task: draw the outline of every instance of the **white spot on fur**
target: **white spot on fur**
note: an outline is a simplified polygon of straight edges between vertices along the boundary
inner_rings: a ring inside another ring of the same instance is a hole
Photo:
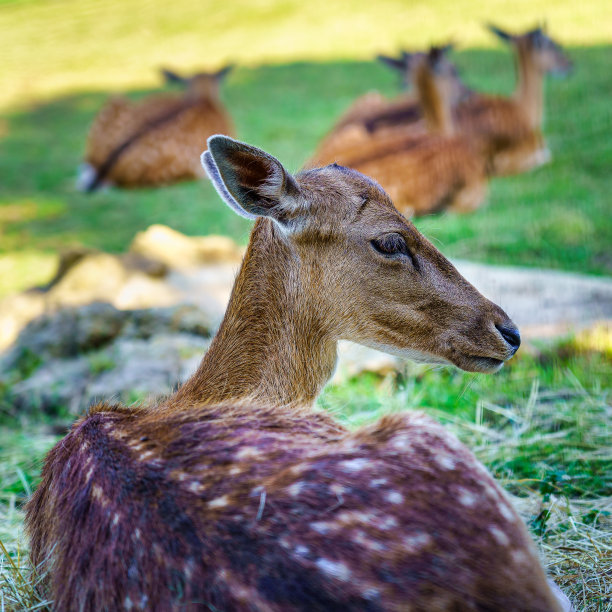
[[[370,550],[380,552],[384,551],[388,548],[378,540],[373,539],[368,536],[364,531],[360,530],[353,534],[353,541],[361,546]]]
[[[365,589],[362,593],[362,595],[365,599],[372,600],[378,598],[380,594],[379,590],[375,588],[367,588],[369,589]]]
[[[326,534],[330,532],[332,527],[330,523],[319,521],[320,522],[311,523],[310,526],[311,529],[321,534]]]
[[[409,536],[405,536],[402,540],[402,542],[406,549],[411,552],[415,552],[422,548],[427,546],[433,541],[430,535],[424,532],[420,532]]]
[[[392,443],[393,448],[404,453],[412,448],[412,444],[410,440],[407,436],[403,435],[395,438]]]
[[[302,490],[305,486],[305,482],[298,482],[293,484],[288,487],[287,488],[288,493],[293,497],[295,497],[299,495]]]
[[[491,534],[498,543],[503,546],[509,546],[510,541],[507,535],[501,530],[497,526],[491,525],[488,529]]]
[[[194,493],[198,493],[205,489],[198,481],[192,481],[187,487],[190,491]]]
[[[119,523],[120,519],[121,518],[119,513],[115,513],[113,516],[112,526],[116,526]]]
[[[136,528],[133,534],[133,537],[137,540],[139,540],[141,537],[141,530],[138,528]]]
[[[94,467],[90,467],[85,477],[85,480],[88,481],[89,481],[93,473]]]
[[[144,461],[151,457],[155,455],[154,451],[150,450],[148,451],[146,451],[139,456],[139,461]]]
[[[259,448],[253,447],[246,447],[239,450],[236,454],[236,458],[241,460],[245,459],[249,459],[258,457],[262,454]]]
[[[345,486],[335,483],[330,486],[331,493],[332,491],[335,495],[340,496],[347,490]]]
[[[299,556],[305,556],[309,554],[310,550],[307,546],[302,545],[298,545],[295,549],[295,554]]]
[[[530,559],[528,555],[522,550],[513,550],[511,553],[512,560],[514,564],[519,565],[525,565],[529,563]]]
[[[351,573],[348,567],[343,562],[338,562],[323,558],[319,558],[316,562],[317,567],[323,572],[339,580],[347,581],[351,578]]]
[[[391,516],[380,518],[374,521],[373,520],[373,525],[377,528],[381,530],[385,530],[392,529],[398,526],[398,522],[395,518]]]
[[[459,494],[458,499],[460,504],[469,507],[473,507],[477,501],[477,497],[471,492],[465,488],[461,488]]]
[[[376,487],[381,486],[387,484],[388,480],[385,478],[379,478],[371,481],[371,483],[370,483],[372,487]]]
[[[227,495],[223,495],[223,496],[217,498],[209,502],[208,503],[208,507],[213,508],[218,508],[227,506],[229,503],[229,499]]]
[[[354,458],[356,459],[347,460],[340,462],[340,466],[347,471],[353,472],[357,472],[371,465],[371,461],[366,458]]]
[[[390,491],[385,495],[385,499],[390,503],[395,504],[399,504],[403,503],[404,499],[404,496],[400,493],[396,491]]]
[[[233,476],[242,473],[243,470],[239,467],[237,466],[233,466],[228,472],[228,474]]]
[[[145,593],[141,597],[139,604],[140,609],[143,610],[147,609],[148,597]]]
[[[94,484],[91,489],[91,494],[94,499],[104,506],[107,506],[108,501],[102,489],[98,484]]]
[[[509,522],[513,522],[516,520],[516,516],[510,507],[504,502],[499,502],[498,507],[500,514]]]
[[[131,610],[133,606],[133,603],[128,595],[125,599],[124,602],[124,608],[129,611],[130,610]]]
[[[443,454],[444,455],[434,455],[434,458],[439,467],[443,468],[442,469],[450,471],[455,469],[456,465],[455,461],[451,457],[447,455]]]

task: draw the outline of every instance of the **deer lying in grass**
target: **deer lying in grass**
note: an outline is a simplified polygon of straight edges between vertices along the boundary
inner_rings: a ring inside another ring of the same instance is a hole
[[[47,456],[40,484],[26,511],[33,561],[46,571],[46,589],[58,610],[468,610],[559,611],[525,528],[503,491],[470,452],[453,435],[421,413],[396,414],[351,432],[311,405],[334,369],[337,341],[343,338],[412,358],[455,365],[468,371],[495,372],[518,350],[519,331],[500,308],[483,297],[396,209],[377,183],[354,171],[334,165],[291,176],[275,158],[255,148],[218,135],[210,139],[202,160],[221,197],[239,214],[257,221],[220,330],[195,375],[159,406],[132,408],[103,403],[95,406]]]
[[[406,118],[406,122],[415,122],[421,119],[421,115],[416,96],[411,92],[413,81],[413,70],[422,60],[425,54],[420,52],[409,53],[404,51],[397,58],[384,55],[378,55],[377,60],[393,69],[400,74],[402,87],[408,91],[392,100],[387,99],[383,95],[376,91],[369,92],[356,99],[340,118],[328,136],[329,139],[335,133],[349,126],[364,128],[369,132],[374,131],[377,126],[372,123],[379,115],[396,106],[407,109],[411,116]]]
[[[398,209],[407,216],[429,214],[446,208],[459,212],[469,212],[480,206],[485,199],[487,182],[485,160],[472,146],[470,141],[456,130],[451,106],[457,87],[457,74],[454,66],[446,57],[447,47],[441,48],[433,47],[414,70],[414,80],[426,128],[426,133],[398,130],[375,134],[343,147],[329,147],[308,162],[309,167],[334,162],[349,166],[376,179],[390,195]]]
[[[512,35],[494,26],[489,26],[490,30],[504,41],[512,45],[516,54],[518,79],[514,96],[508,97],[480,95],[472,96],[457,107],[457,123],[461,131],[469,136],[489,161],[489,172],[494,175],[509,175],[527,171],[548,162],[551,156],[542,134],[544,107],[543,81],[545,74],[550,72],[567,73],[572,65],[558,44],[545,34],[542,29],[537,28],[520,35]]]
[[[311,163],[326,163],[357,149],[370,145],[373,139],[392,135],[397,136],[400,129],[403,134],[417,135],[426,133],[427,126],[424,121],[418,96],[411,93],[406,93],[390,101],[377,92],[370,92],[360,97],[353,103],[319,145]],[[427,53],[417,52],[413,53],[403,52],[399,58],[379,55],[377,59],[401,73],[402,83],[413,86],[417,70],[427,60]],[[447,60],[448,71],[454,76],[449,93],[451,106],[464,97],[466,89],[459,79],[454,66]],[[444,55],[451,49],[452,45],[437,48]]]
[[[167,81],[180,84],[187,90],[181,96],[165,94],[151,96],[139,102],[134,102],[118,97],[111,99],[103,108],[95,119],[88,136],[85,159],[87,164],[79,185],[91,192],[106,183],[129,187],[166,184],[203,176],[202,167],[198,162],[203,142],[211,135],[217,133],[232,135],[234,130],[231,120],[219,97],[219,84],[232,68],[228,66],[214,73],[198,73],[188,79],[168,70],[162,71]]]

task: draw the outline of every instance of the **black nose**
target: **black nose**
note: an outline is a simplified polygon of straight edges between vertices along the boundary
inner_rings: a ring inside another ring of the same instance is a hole
[[[513,326],[504,326],[496,325],[497,330],[499,331],[501,335],[504,339],[510,346],[515,353],[517,351],[521,343],[520,335],[518,329]]]

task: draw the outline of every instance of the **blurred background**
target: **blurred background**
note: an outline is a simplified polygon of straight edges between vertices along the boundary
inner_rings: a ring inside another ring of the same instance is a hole
[[[515,496],[553,576],[581,610],[612,610],[612,551],[608,537],[612,526],[612,462],[610,390],[612,375],[612,119],[612,3],[604,0],[493,0],[363,1],[235,0],[231,2],[173,0],[0,0],[0,342],[0,542],[0,590],[15,609],[42,604],[28,589],[27,544],[23,536],[21,505],[36,484],[43,454],[92,398],[109,396],[133,403],[167,391],[193,369],[214,331],[251,225],[224,205],[205,178],[155,188],[103,189],[90,194],[76,189],[77,168],[83,162],[90,125],[109,97],[118,93],[136,101],[177,87],[164,84],[159,72],[162,67],[186,74],[235,66],[220,85],[221,99],[234,124],[236,136],[277,156],[290,170],[299,170],[352,101],[371,90],[392,98],[401,92],[399,76],[375,60],[375,56],[454,42],[452,58],[464,83],[477,92],[511,95],[516,82],[513,52],[482,26],[490,22],[516,34],[544,24],[575,65],[567,78],[546,77],[544,134],[553,161],[528,173],[491,179],[486,205],[472,214],[427,215],[414,220],[418,228],[492,299],[500,299],[512,315],[513,304],[530,333],[518,356],[495,377],[405,365],[356,352],[319,402],[351,425],[370,421],[388,410],[425,408],[453,428]],[[41,289],[57,274],[62,251],[98,258],[59,290]],[[192,259],[190,269],[176,274],[170,251]],[[127,260],[125,254],[151,255],[158,268]],[[560,302],[554,321],[538,315]],[[205,242],[188,239],[215,235],[234,240]],[[518,283],[523,268],[539,270]],[[121,274],[121,286],[103,283]],[[510,272],[488,265],[521,267]],[[166,226],[146,234],[151,225]],[[26,569],[15,572],[16,560]]]

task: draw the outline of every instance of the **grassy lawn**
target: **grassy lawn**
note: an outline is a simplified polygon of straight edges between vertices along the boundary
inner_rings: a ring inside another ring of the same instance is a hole
[[[104,93],[79,93],[5,113],[0,149],[0,269],[5,271],[0,282],[0,294],[45,280],[53,267],[53,252],[70,244],[83,244],[113,251],[125,250],[135,233],[154,223],[163,223],[189,234],[225,233],[245,243],[249,226],[224,207],[208,182],[193,182],[155,190],[112,190],[87,196],[73,189],[75,170],[80,160],[89,123],[108,94]],[[609,62],[612,46],[569,50],[578,68],[570,79],[549,81],[547,132],[554,159],[550,165],[527,175],[493,180],[487,207],[470,216],[439,216],[418,220],[418,225],[447,255],[498,263],[531,265],[602,274],[612,274],[612,226],[610,222],[612,183],[612,141],[606,137],[611,127]],[[298,169],[339,114],[357,95],[373,87],[392,95],[397,87],[395,76],[373,62],[346,61],[303,63],[237,69],[229,78],[224,95],[236,121],[239,137],[277,154],[291,169]],[[514,80],[510,54],[501,50],[468,50],[455,54],[467,82],[478,90],[509,91]],[[136,98],[147,92],[140,90],[129,93]],[[584,107],[585,91],[589,98],[588,113]]]

